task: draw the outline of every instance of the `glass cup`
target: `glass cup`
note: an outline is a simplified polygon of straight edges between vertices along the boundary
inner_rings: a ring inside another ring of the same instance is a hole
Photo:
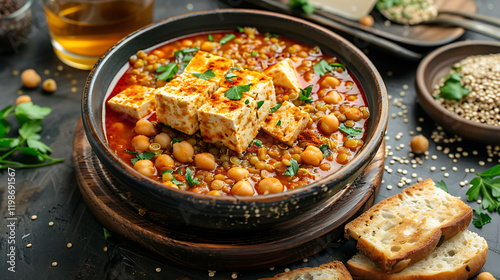
[[[91,69],[102,54],[111,46],[131,32],[152,22],[153,18],[153,12],[154,0],[43,0],[46,15],[53,48],[57,56],[67,65],[84,70]]]

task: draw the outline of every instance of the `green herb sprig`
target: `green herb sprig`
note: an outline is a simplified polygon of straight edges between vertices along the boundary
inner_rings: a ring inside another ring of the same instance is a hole
[[[232,100],[240,100],[242,97],[244,92],[248,92],[250,89],[251,84],[246,84],[248,85],[240,86],[233,86],[226,91],[225,93],[225,97]]]
[[[199,180],[198,179],[193,177],[193,172],[188,168],[186,168],[186,172],[185,176],[186,178],[186,182],[187,182],[189,186],[193,186],[199,184]]]
[[[453,73],[446,75],[447,79],[444,83],[444,85],[439,88],[440,94],[436,95],[435,98],[442,98],[452,100],[459,100],[470,93],[469,90],[462,86],[461,82],[462,78],[462,75],[458,73]]]
[[[237,37],[233,34],[226,34],[225,37],[224,37],[218,42],[222,45],[227,43],[231,40]]]
[[[480,228],[486,224],[490,222],[491,222],[491,218],[487,213],[483,213],[480,209],[475,209],[474,212],[477,216],[479,218],[473,218],[472,222],[475,227]]]
[[[289,6],[293,8],[299,8],[306,14],[311,14],[313,13],[315,9],[313,5],[308,2],[308,0],[290,0],[289,2]]]
[[[343,132],[347,134],[348,138],[351,138],[358,135],[358,134],[362,133],[362,130],[346,126],[343,122],[339,127],[339,129]]]
[[[444,181],[442,179],[441,181],[435,182],[435,186],[438,188],[439,188],[448,193],[449,192],[447,187]]]
[[[325,158],[328,157],[332,153],[328,145],[324,144],[320,146],[319,147],[319,148],[323,154],[324,159]]]
[[[296,160],[292,158],[291,160],[290,158],[290,164],[291,164],[287,169],[285,173],[285,175],[290,176],[296,176],[297,172],[298,172],[299,166]]]
[[[279,110],[280,107],[281,109],[282,103],[279,103],[273,107],[270,108],[271,113],[274,113]]]
[[[212,69],[208,69],[208,70],[201,74],[197,73],[193,73],[194,76],[200,79],[207,80],[215,77],[215,74]]]
[[[300,101],[304,101],[304,103],[312,103],[313,100],[312,99],[310,96],[311,96],[313,85],[309,85],[309,86],[303,89],[300,89],[300,93],[299,98]]]
[[[42,107],[35,105],[31,102],[18,104],[15,108],[10,105],[0,111],[0,169],[15,168],[32,168],[45,166],[65,161],[61,158],[53,158],[48,155],[53,152],[50,147],[40,141],[41,137],[39,133],[42,129],[42,119],[52,112],[51,107]],[[6,119],[12,116],[14,116],[19,124],[18,137],[6,137],[10,131],[11,127],[11,123]],[[27,163],[14,160],[13,155],[17,152],[36,160],[36,163]]]
[[[176,185],[179,186],[183,185],[183,182],[180,181],[176,179],[174,175],[174,171],[171,169],[167,169],[169,170],[166,170],[162,172],[162,176],[168,173],[171,174],[172,174],[172,178],[171,182]]]
[[[132,164],[134,165],[140,160],[151,160],[155,155],[155,153],[148,151],[141,152],[125,150],[125,152],[129,153],[136,154],[136,157],[131,159]]]
[[[313,66],[313,69],[315,74],[320,76],[324,76],[326,73],[330,72],[335,69],[340,67],[341,68],[345,71],[346,68],[345,65],[338,63],[334,63],[330,64],[325,60],[323,59]]]
[[[156,72],[161,74],[157,76],[157,80],[162,80],[167,81],[174,77],[177,73],[179,69],[178,65],[174,62],[173,62],[166,65],[163,65],[157,68]]]
[[[477,200],[481,195],[482,201],[481,205],[482,209],[486,209],[491,212],[498,211],[500,214],[500,163],[480,174],[476,173],[476,177],[470,181],[471,186],[466,194],[469,201],[473,201]]]

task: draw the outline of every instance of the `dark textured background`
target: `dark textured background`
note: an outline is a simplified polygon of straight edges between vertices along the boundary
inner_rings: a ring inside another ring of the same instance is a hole
[[[16,171],[16,215],[18,219],[16,230],[16,273],[8,272],[6,263],[7,245],[6,219],[2,218],[0,236],[0,279],[231,279],[233,275],[240,279],[255,279],[302,266],[315,266],[333,259],[346,260],[353,252],[353,244],[349,242],[333,243],[328,245],[326,250],[301,262],[295,263],[269,270],[236,273],[217,271],[214,277],[209,277],[209,272],[174,267],[142,255],[135,249],[111,238],[105,241],[102,227],[92,215],[82,200],[75,179],[71,158],[74,129],[80,116],[80,102],[87,71],[76,70],[62,64],[53,53],[46,27],[45,16],[39,4],[37,0],[33,9],[34,27],[26,47],[14,53],[0,55],[0,108],[14,103],[20,91],[31,96],[35,104],[52,107],[54,112],[45,119],[42,140],[54,150],[53,156],[66,158],[64,163],[42,168]],[[410,175],[417,172],[418,177],[445,181],[451,194],[461,197],[465,201],[467,187],[460,187],[459,182],[472,179],[474,174],[464,172],[465,168],[473,168],[479,173],[499,163],[498,151],[492,158],[492,162],[487,162],[489,146],[467,142],[444,143],[440,139],[437,144],[431,140],[429,159],[414,169],[410,164],[390,163],[393,157],[408,157],[410,132],[422,128],[422,134],[428,138],[441,131],[425,114],[415,101],[414,76],[418,63],[405,61],[372,49],[367,44],[351,38],[356,45],[366,51],[384,78],[391,100],[391,114],[396,114],[395,118],[390,117],[386,141],[390,153],[385,163],[393,172],[384,174],[384,180],[377,201],[400,192],[397,184],[402,177],[410,178],[414,184],[417,180]],[[155,0],[155,20],[192,11],[229,7],[224,2],[195,0],[182,1]],[[482,229],[476,229],[471,225],[469,229],[478,233],[487,240],[490,248],[487,263],[483,269],[500,278],[500,244],[499,240],[500,218],[498,213],[492,213],[493,221]],[[42,93],[40,89],[28,90],[23,88],[19,77],[13,74],[14,69],[20,71],[32,67],[41,74],[42,79],[53,78],[57,81],[59,89],[53,94]],[[478,13],[494,16],[500,16],[500,0],[478,0]],[[2,217],[7,217],[7,173],[0,170],[0,212]],[[453,155],[460,146],[470,156],[460,158],[455,162],[436,147],[449,147]],[[467,32],[458,40],[491,40],[487,37]],[[392,103],[400,97],[408,112]],[[398,173],[398,169],[407,170],[409,174]],[[469,202],[474,209],[478,207],[477,202]],[[443,139],[453,139],[454,135],[445,135]],[[29,218],[33,215],[38,215],[38,219],[33,221]],[[430,166],[435,166],[438,171],[430,172]],[[65,246],[69,241],[74,245],[69,249]],[[57,267],[50,266],[53,261],[59,262]],[[404,134],[398,141],[396,136],[400,132]],[[430,159],[431,154],[438,156],[436,160]],[[232,0],[228,3],[237,4],[241,1]],[[59,65],[63,65],[63,71],[57,71]],[[485,161],[486,165],[480,166],[478,161]],[[387,185],[393,185],[392,191],[387,189]],[[55,222],[52,227],[47,226],[50,221]],[[27,243],[32,243],[32,248],[26,248]],[[451,175],[446,178],[442,175],[446,172]],[[440,171],[444,165],[447,171]],[[408,122],[403,122],[406,114]],[[156,272],[156,268],[161,268],[161,272]],[[403,144],[402,149],[395,149]],[[107,251],[102,250],[107,245]],[[457,171],[451,169],[455,166]]]

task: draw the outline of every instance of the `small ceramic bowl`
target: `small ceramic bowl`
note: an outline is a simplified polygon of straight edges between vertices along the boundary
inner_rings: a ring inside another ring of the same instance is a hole
[[[436,102],[433,96],[433,89],[439,78],[449,73],[452,65],[469,56],[478,55],[485,55],[495,53],[500,53],[500,42],[490,41],[463,41],[447,45],[432,52],[423,59],[419,65],[416,75],[416,82],[417,96],[422,107],[433,120],[442,125],[444,129],[470,140],[485,143],[500,143],[500,126],[494,126],[471,121],[461,117],[454,113],[450,112]]]
[[[287,221],[320,205],[351,183],[371,161],[382,142],[388,119],[388,101],[386,89],[382,79],[375,67],[363,53],[348,41],[331,31],[300,19],[271,12],[239,9],[225,9],[197,12],[170,18],[150,25],[128,36],[111,48],[98,62],[88,76],[82,103],[82,114],[85,132],[93,150],[105,167],[139,199],[152,208],[172,218],[172,226],[186,227],[191,226],[201,228],[222,230],[247,230]],[[329,176],[301,188],[277,194],[243,197],[224,196],[220,197],[204,195],[176,189],[165,189],[160,183],[142,176],[113,153],[108,146],[103,131],[103,105],[106,92],[119,70],[128,62],[129,57],[138,51],[178,37],[204,31],[236,29],[237,26],[254,26],[263,32],[270,32],[287,36],[318,47],[339,58],[358,79],[365,92],[371,115],[367,127],[367,137],[364,145],[354,159],[338,171]]]

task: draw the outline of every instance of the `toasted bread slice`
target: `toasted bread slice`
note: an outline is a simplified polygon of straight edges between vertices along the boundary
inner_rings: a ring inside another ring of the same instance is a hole
[[[341,261],[334,261],[329,263],[321,265],[318,267],[311,267],[301,268],[278,274],[271,278],[263,278],[258,280],[277,280],[275,279],[284,280],[352,280],[352,278],[348,271]]]
[[[437,245],[466,229],[472,218],[472,209],[459,199],[436,187],[430,178],[403,190],[400,194],[387,198],[374,206],[357,218],[346,225],[345,230],[345,237],[357,240],[357,248],[366,256],[378,265],[385,272],[390,273],[399,272],[407,266],[425,258]]]
[[[447,280],[451,279],[458,280],[466,280],[476,275],[486,262],[488,248],[487,241],[475,233],[466,230],[461,233],[446,241],[425,258],[408,267],[399,273],[389,274],[384,273],[376,264],[366,257],[359,253],[357,254],[346,263],[349,270],[356,279],[383,280]]]

